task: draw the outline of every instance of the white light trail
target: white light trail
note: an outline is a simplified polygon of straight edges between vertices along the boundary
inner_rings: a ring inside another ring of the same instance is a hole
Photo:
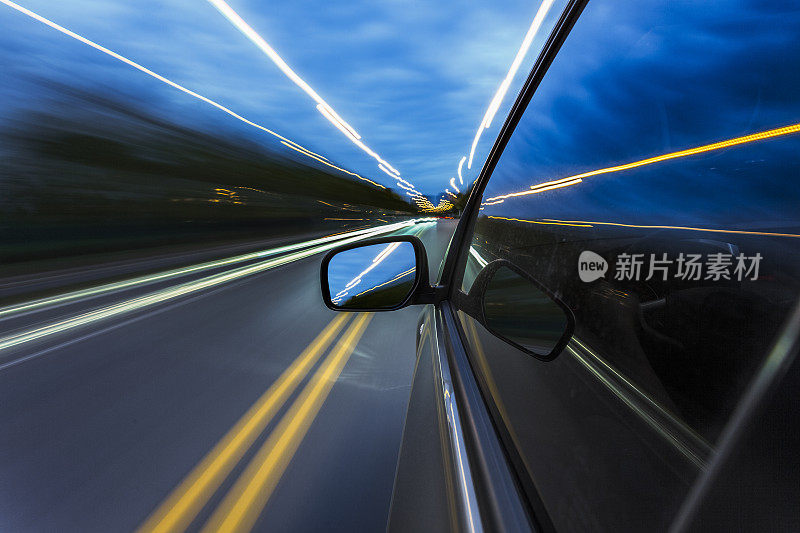
[[[332,113],[330,108],[322,105],[323,104],[318,104],[316,107],[325,118],[326,118],[349,139],[355,143],[360,137],[355,133],[348,128],[346,128],[344,124],[336,120]]]
[[[487,109],[480,125],[473,140],[470,151],[467,166],[471,170],[476,147],[483,131],[489,127],[519,68],[543,22],[547,14],[551,8],[554,0],[543,0],[514,59],[508,72],[494,96]]]
[[[455,183],[455,179],[454,177],[450,179],[450,185],[452,186],[456,193],[460,193],[461,192],[459,188],[458,188]]]
[[[385,166],[381,163],[378,164],[379,168],[384,172],[390,176],[396,179],[400,176],[397,174],[391,171]]]
[[[360,135],[335,112],[300,76],[296,74],[272,47],[254,30],[223,0],[207,0],[218,10],[241,32],[269,57],[288,78],[319,104],[317,108],[324,114],[327,112],[326,118],[339,127],[340,126],[356,139],[360,139]]]
[[[458,175],[460,184],[463,185],[464,183],[462,173],[462,168],[467,156],[463,156],[460,161],[458,167]]]
[[[223,0],[206,0],[213,6],[242,33],[252,42],[295,84],[317,103],[316,109],[352,142],[377,161],[381,165],[390,171],[389,175],[395,174],[399,176],[401,174],[397,170],[361,141],[361,137],[354,128],[341,118],[329,104],[283,60],[279,54],[239,15]]]
[[[261,272],[314,255],[338,246],[358,241],[364,238],[397,230],[414,224],[415,220],[391,224],[371,229],[361,235],[338,240],[251,265],[237,268],[227,272],[212,275],[121,302],[28,330],[19,332],[0,338],[0,351],[48,336],[115,316],[134,311],[169,300]],[[21,361],[16,360],[0,365],[0,370]]]
[[[478,263],[481,268],[485,267],[488,263],[478,252],[474,247],[470,246],[469,252]]]
[[[361,283],[363,277],[375,268],[397,249],[400,246],[401,242],[395,242],[389,244],[374,258],[369,266],[363,271],[346,284],[346,286],[333,297],[331,301],[338,304],[341,299],[348,294],[351,289]]]
[[[86,299],[113,291],[117,291],[217,268],[257,259],[268,257],[343,239],[372,233],[375,228],[367,228],[301,242],[274,248],[230,257],[148,275],[71,292],[21,303],[0,308],[0,320],[21,313],[27,313],[37,309],[46,308],[50,309],[78,299]]]
[[[140,64],[66,28],[14,2],[10,0],[0,0],[1,3],[70,37],[126,64],[141,72],[190,96],[206,103],[242,122],[263,131],[304,151],[314,153],[295,142],[260,124],[254,122],[240,115],[229,108],[213,100],[187,88],[155,72]]]
[[[375,263],[382,261],[385,257],[394,251],[400,244],[400,242],[394,242],[387,246],[379,255],[374,258],[372,262]]]
[[[414,188],[413,184],[399,177],[396,177],[397,181],[403,183],[412,188]]]

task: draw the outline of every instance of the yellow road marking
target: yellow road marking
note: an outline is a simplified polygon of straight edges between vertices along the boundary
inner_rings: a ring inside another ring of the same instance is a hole
[[[172,492],[162,504],[139,529],[139,533],[184,531],[209,500],[252,444],[295,390],[349,319],[350,315],[341,313],[333,320],[326,327],[277,380],[257,401],[225,436]]]
[[[361,337],[371,319],[372,314],[361,314],[344,334],[330,354],[314,375],[228,494],[203,528],[203,533],[218,532],[250,531],[274,490],[284,472]]]

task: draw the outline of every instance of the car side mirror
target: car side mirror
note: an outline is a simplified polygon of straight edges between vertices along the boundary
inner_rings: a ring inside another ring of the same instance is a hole
[[[562,351],[574,332],[575,320],[571,310],[549,289],[507,260],[496,260],[486,265],[476,278],[465,302],[466,311],[481,322],[491,333],[519,349],[540,359],[552,360]]]
[[[414,303],[423,303],[423,296],[431,291],[428,276],[427,258],[423,244],[418,238],[411,236],[395,236],[366,240],[334,249],[323,258],[321,269],[321,284],[324,303],[331,309],[339,311],[387,311],[399,309]]]

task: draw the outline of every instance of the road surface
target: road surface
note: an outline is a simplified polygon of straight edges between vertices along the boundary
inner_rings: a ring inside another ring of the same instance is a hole
[[[333,313],[321,301],[317,269],[327,243],[171,275],[57,301],[52,299],[0,315],[0,531],[196,531],[212,529],[290,531],[382,531],[385,527],[415,357],[414,332],[420,308],[413,307],[392,313]],[[429,222],[396,229],[392,234],[419,234],[428,250],[433,276],[453,229],[451,225]]]

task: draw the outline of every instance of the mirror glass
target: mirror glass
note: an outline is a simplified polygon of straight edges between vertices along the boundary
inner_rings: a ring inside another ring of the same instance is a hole
[[[374,309],[393,308],[401,304],[410,295],[416,280],[416,253],[412,244],[406,241],[367,245],[342,251],[332,257],[328,266],[328,284],[332,304],[343,309]]]
[[[539,356],[547,357],[551,354],[567,331],[569,324],[567,312],[533,282],[507,267],[501,266],[492,276],[486,286],[483,300],[484,314],[487,328],[496,335],[512,342]]]

